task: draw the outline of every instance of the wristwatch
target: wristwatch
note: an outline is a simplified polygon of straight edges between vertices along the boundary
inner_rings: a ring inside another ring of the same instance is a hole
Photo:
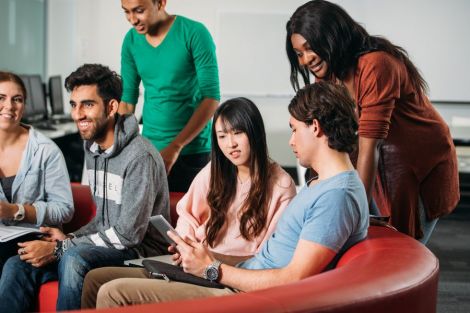
[[[219,272],[220,266],[222,262],[221,261],[215,260],[215,261],[208,265],[205,269],[203,275],[204,278],[210,281],[217,281],[220,277]]]
[[[18,210],[14,215],[13,221],[22,221],[25,217],[25,209],[23,205],[18,203],[16,205],[18,206]]]

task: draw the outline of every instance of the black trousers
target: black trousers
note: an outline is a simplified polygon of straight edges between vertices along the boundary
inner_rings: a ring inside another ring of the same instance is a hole
[[[169,192],[187,192],[192,182],[195,177],[204,166],[206,166],[210,159],[210,153],[197,153],[199,154],[180,155],[176,161],[170,172],[168,176]]]

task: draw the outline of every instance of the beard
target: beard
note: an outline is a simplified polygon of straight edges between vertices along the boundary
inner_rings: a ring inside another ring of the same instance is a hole
[[[85,132],[85,133],[80,132],[80,135],[83,140],[90,141],[95,141],[93,142],[100,141],[105,137],[108,126],[109,120],[104,117],[102,119],[98,120],[93,120],[94,125],[95,124],[93,129],[89,132]]]

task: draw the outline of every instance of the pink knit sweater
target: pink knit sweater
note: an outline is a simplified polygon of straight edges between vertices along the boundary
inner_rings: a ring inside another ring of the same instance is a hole
[[[245,256],[252,255],[258,251],[263,243],[273,232],[279,218],[285,208],[296,193],[295,184],[291,178],[279,165],[275,164],[272,167],[273,173],[269,188],[272,188],[272,197],[269,204],[266,227],[254,240],[248,241],[241,236],[240,231],[239,210],[250,189],[251,184],[250,180],[237,184],[237,191],[233,202],[228,209],[227,220],[220,233],[225,233],[222,239],[218,238],[219,243],[211,250],[217,253],[235,256]],[[210,210],[206,198],[209,190],[210,174],[210,162],[206,167],[201,170],[195,178],[185,196],[178,202],[177,207],[178,218],[176,230],[182,237],[187,236],[202,242],[205,238],[205,227],[210,214]]]

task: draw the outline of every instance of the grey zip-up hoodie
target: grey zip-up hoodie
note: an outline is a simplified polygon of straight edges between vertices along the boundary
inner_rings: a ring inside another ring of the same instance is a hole
[[[137,121],[133,115],[122,116],[117,114],[114,135],[114,145],[105,151],[100,151],[97,143],[85,141],[84,145],[86,166],[91,189],[97,209],[96,215],[91,222],[72,234],[76,236],[63,245],[70,246],[81,244],[90,244],[122,250],[127,249],[135,249],[139,255],[144,257],[162,254],[166,254],[168,245],[157,231],[149,225],[149,218],[154,215],[161,214],[170,221],[168,183],[164,164],[160,155],[154,147],[139,134]]]

